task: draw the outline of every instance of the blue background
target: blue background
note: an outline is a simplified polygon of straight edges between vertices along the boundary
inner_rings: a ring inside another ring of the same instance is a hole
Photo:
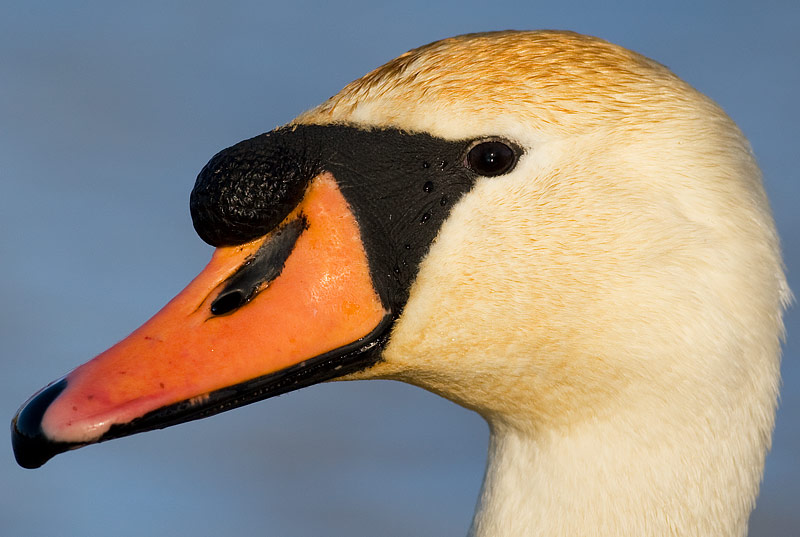
[[[136,2],[112,7],[109,2],[32,2],[3,8],[0,17],[0,379],[0,415],[9,419],[29,394],[127,335],[176,293],[204,266],[212,251],[194,235],[188,212],[188,195],[198,171],[217,150],[277,126],[338,91],[343,85],[410,48],[453,34],[498,29],[560,28],[598,35],[659,60],[723,106],[748,135],[761,164],[782,238],[792,288],[800,290],[800,185],[799,181],[800,9],[799,2],[665,2],[646,7],[641,2],[438,2],[408,0],[384,5],[374,2]],[[431,394],[394,382],[321,385],[209,419],[63,454],[35,472],[17,468],[9,447],[0,451],[0,534],[11,536],[324,535],[457,536],[466,534],[483,473],[488,430],[479,417]],[[788,313],[782,402],[759,504],[751,523],[752,536],[786,536],[800,528],[800,366],[798,307]]]

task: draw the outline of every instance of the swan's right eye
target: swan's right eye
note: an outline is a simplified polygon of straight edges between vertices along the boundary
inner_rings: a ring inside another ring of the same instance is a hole
[[[507,173],[515,166],[517,159],[517,154],[514,149],[504,142],[499,140],[490,140],[478,143],[471,148],[466,157],[466,163],[468,167],[479,175],[491,177],[501,175]]]

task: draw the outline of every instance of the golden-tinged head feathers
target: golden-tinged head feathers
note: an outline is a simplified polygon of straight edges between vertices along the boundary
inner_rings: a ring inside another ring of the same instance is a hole
[[[683,99],[686,85],[663,66],[645,57],[597,38],[567,32],[545,31],[519,32],[502,32],[464,35],[443,40],[409,51],[350,84],[332,98],[296,119],[300,123],[354,122],[424,131],[448,137],[465,136],[464,123],[496,123],[509,116],[546,130],[565,132],[596,126],[631,110],[657,113],[666,103],[672,106]],[[462,125],[458,133],[439,113],[445,111]]]

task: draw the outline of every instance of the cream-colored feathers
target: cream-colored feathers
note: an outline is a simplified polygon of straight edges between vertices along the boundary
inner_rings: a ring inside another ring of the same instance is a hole
[[[297,123],[344,123],[405,129],[458,140],[500,135],[521,145],[526,152],[511,174],[482,180],[455,206],[421,266],[408,303],[378,366],[349,378],[394,378],[422,386],[481,413],[490,423],[492,437],[487,475],[472,531],[477,535],[638,535],[744,536],[770,441],[778,384],[782,309],[789,296],[771,215],[748,143],[723,111],[659,64],[599,39],[561,32],[504,32],[455,37],[411,51],[351,84],[322,105],[298,117]]]

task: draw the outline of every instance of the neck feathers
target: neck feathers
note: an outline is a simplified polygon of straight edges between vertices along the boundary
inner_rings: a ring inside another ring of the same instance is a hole
[[[650,536],[741,537],[746,535],[749,514],[754,505],[768,441],[768,432],[748,434],[748,430],[771,429],[771,422],[755,428],[740,421],[764,418],[742,409],[727,409],[730,420],[714,420],[708,411],[699,410],[696,414],[666,412],[663,416],[646,416],[647,412],[634,410],[617,415],[613,421],[593,420],[567,429],[555,431],[525,431],[500,424],[493,424],[488,465],[480,501],[471,532],[471,537],[540,536],[614,536],[625,535]]]

